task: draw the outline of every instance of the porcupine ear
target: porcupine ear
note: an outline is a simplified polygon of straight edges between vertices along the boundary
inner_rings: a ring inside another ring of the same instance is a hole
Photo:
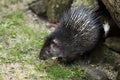
[[[50,44],[50,47],[54,49],[55,48],[57,47],[59,42],[58,41],[57,39],[53,39]]]

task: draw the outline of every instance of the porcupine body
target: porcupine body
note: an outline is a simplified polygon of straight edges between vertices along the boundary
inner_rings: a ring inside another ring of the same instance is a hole
[[[63,58],[67,61],[70,62],[74,60],[84,54],[89,52],[90,51],[94,48],[96,47],[96,46],[103,37],[104,32],[101,21],[100,22],[100,17],[95,10],[90,8],[84,7],[79,7],[77,8],[72,8],[66,12],[65,13],[63,17],[61,19],[59,24],[55,30],[51,34],[46,37],[45,42],[40,52],[39,58],[42,60],[45,60],[54,57],[59,57]]]

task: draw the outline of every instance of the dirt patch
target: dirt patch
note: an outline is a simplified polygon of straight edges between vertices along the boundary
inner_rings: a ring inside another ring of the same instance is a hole
[[[42,72],[44,73],[42,73],[35,71],[35,69],[34,65],[19,63],[5,63],[7,64],[0,65],[0,73],[3,79],[4,80],[25,80],[25,79],[29,80],[27,79],[32,80],[34,79],[34,75],[40,74],[38,75],[39,77],[46,76],[46,73]]]

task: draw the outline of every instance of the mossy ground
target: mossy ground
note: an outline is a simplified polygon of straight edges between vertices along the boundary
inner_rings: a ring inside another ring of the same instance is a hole
[[[84,73],[80,70],[80,66],[76,64],[70,66],[66,66],[57,63],[52,60],[44,61],[40,61],[38,58],[39,53],[40,49],[41,48],[44,41],[44,35],[45,37],[48,33],[47,29],[45,27],[45,23],[42,21],[35,18],[37,17],[34,17],[32,13],[31,13],[26,9],[27,5],[26,4],[32,0],[26,0],[22,2],[21,1],[23,0],[1,0],[0,3],[0,80],[78,80],[82,79],[84,77]]]

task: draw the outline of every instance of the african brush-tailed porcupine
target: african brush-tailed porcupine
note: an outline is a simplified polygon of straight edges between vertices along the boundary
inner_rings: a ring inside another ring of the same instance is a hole
[[[57,28],[56,28],[54,32],[53,32],[49,35],[46,37],[45,42],[41,50],[39,57],[41,60],[45,60],[50,58],[53,57],[59,57],[63,58],[67,61],[71,61],[87,52],[91,51],[98,43],[102,38],[104,33],[103,26],[100,20],[100,17],[95,10],[90,8],[84,7],[80,7],[78,8],[72,8],[66,12],[60,21],[60,23]]]

